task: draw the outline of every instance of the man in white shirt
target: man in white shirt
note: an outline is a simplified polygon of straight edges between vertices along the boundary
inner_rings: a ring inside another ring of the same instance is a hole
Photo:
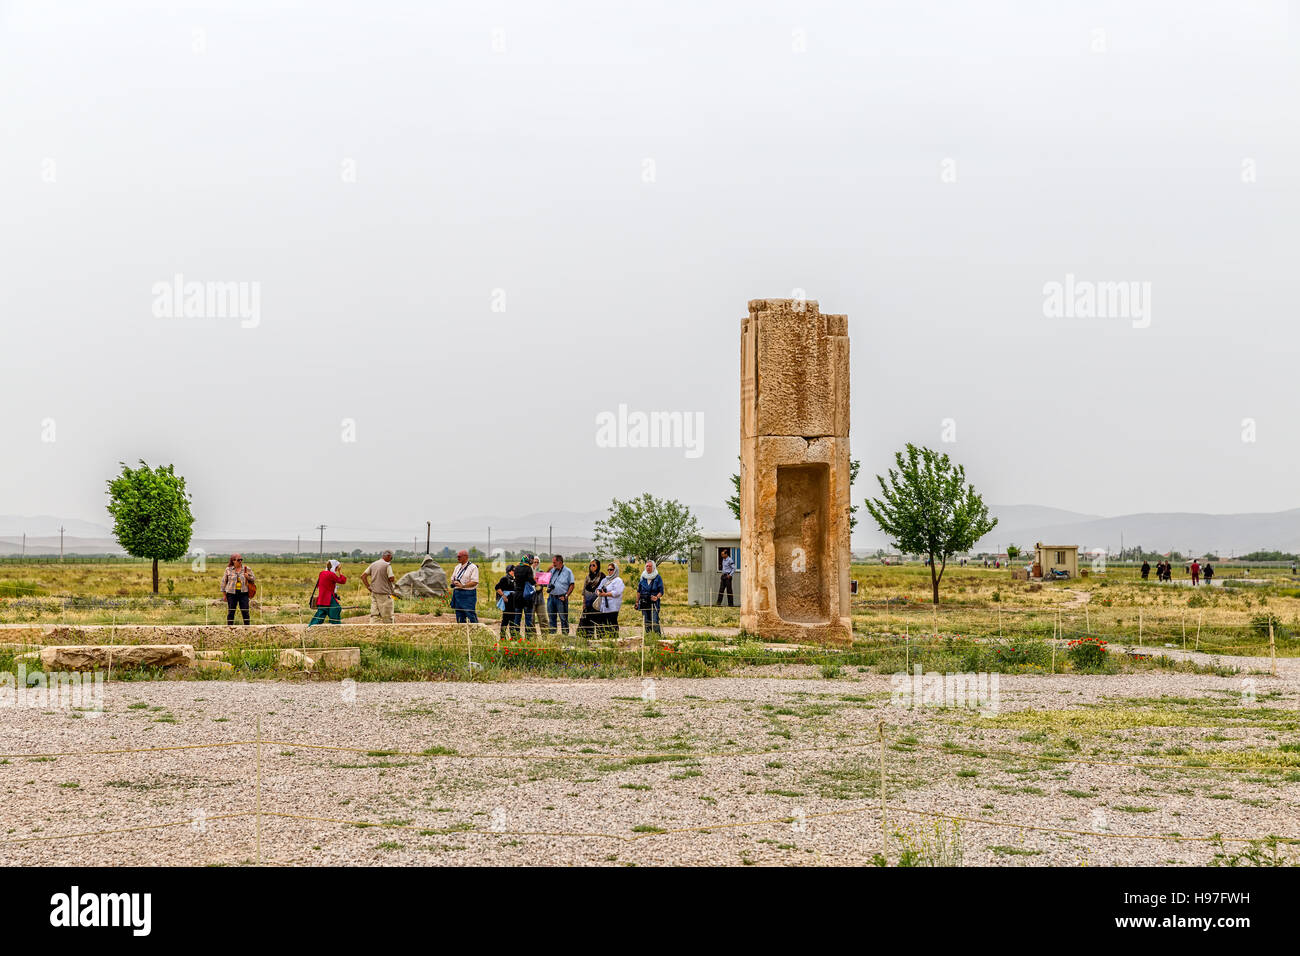
[[[457,553],[458,564],[451,577],[452,592],[451,599],[451,606],[455,611],[457,623],[479,623],[476,612],[477,590],[479,575],[478,567],[469,560],[469,553],[463,549]]]

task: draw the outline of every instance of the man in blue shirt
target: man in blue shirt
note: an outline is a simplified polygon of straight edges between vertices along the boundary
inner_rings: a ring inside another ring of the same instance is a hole
[[[727,607],[734,607],[732,588],[732,577],[736,568],[729,549],[723,547],[720,551],[721,565],[721,573],[720,584],[717,596],[716,605],[721,606],[724,591],[727,597]]]
[[[573,572],[565,566],[563,557],[557,554],[553,556],[549,587],[550,591],[547,601],[547,612],[549,616],[550,632],[555,633],[558,627],[559,632],[567,636],[569,632],[568,611],[568,601],[575,584]]]

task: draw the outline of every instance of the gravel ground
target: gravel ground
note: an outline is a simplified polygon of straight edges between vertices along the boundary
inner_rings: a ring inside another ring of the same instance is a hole
[[[810,668],[788,668],[786,677],[474,683],[119,682],[106,686],[103,714],[11,707],[0,709],[0,860],[5,864],[445,864],[863,864],[881,851],[879,721],[887,722],[886,785],[889,806],[972,817],[957,826],[965,865],[1038,865],[1204,863],[1216,852],[1210,844],[1039,832],[1024,825],[1136,835],[1300,836],[1300,772],[1148,769],[1043,761],[1051,755],[1110,761],[1172,763],[1190,752],[1259,750],[1290,762],[1300,714],[1294,676],[1252,676],[1253,705],[1242,703],[1243,677],[1147,673],[1116,676],[1001,676],[997,716],[943,708],[904,709],[890,704],[890,677],[863,674],[823,680]],[[890,811],[890,862],[909,843],[935,855],[935,818]],[[263,747],[254,745],[86,755],[90,752],[255,741],[259,714]],[[1162,694],[1167,726],[1137,718]],[[979,750],[977,755],[946,753],[944,744]],[[357,752],[309,749],[306,744],[356,748]],[[144,827],[130,832],[90,836],[78,833]]]

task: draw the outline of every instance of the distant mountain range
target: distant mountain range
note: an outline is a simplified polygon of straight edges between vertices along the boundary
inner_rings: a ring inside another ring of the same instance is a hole
[[[1036,542],[1118,550],[1121,543],[1159,551],[1212,552],[1223,555],[1242,554],[1258,550],[1300,552],[1300,508],[1281,512],[1220,515],[1193,513],[1144,513],[1107,517],[1036,505],[991,505],[990,512],[1000,520],[996,529],[977,544],[976,551],[1004,551],[1008,543],[1030,549]],[[455,526],[433,529],[433,551],[470,545],[485,549],[490,526],[493,547],[545,550],[552,529],[555,550],[575,552],[592,550],[591,530],[605,511],[554,511],[511,517],[476,515],[455,521]],[[27,533],[26,554],[37,555],[59,554],[59,527],[63,525],[65,554],[122,554],[107,525],[57,517],[0,515],[0,554],[19,554],[23,549],[22,534]],[[214,554],[236,549],[253,552],[292,553],[299,547],[297,538],[266,535],[244,537],[205,535],[200,529],[191,546]],[[359,531],[345,538],[326,536],[326,551],[375,550],[381,547],[408,548],[417,529],[409,536]],[[724,506],[693,506],[701,527],[706,532],[737,533],[740,527]],[[888,547],[888,543],[860,508],[852,545],[857,553]],[[309,554],[319,546],[311,529],[303,530],[302,551]],[[417,536],[418,548],[423,549],[424,536]]]
[[[1046,506],[990,506],[990,512],[1000,520],[996,529],[978,544],[976,550],[1004,551],[1007,543],[1030,549],[1037,541],[1046,544],[1076,544],[1085,549],[1104,548],[1115,553],[1122,546],[1165,552],[1174,549],[1187,553],[1245,554],[1262,549],[1300,553],[1300,508],[1280,512],[1219,515],[1196,513],[1141,513],[1110,517],[1077,513]]]

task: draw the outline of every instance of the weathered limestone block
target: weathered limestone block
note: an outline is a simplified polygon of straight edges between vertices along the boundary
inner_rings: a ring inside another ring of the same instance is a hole
[[[360,665],[361,661],[360,647],[334,647],[330,648],[306,648],[302,653],[306,655],[316,667],[326,669],[343,670]]]
[[[760,636],[819,643],[845,643],[851,640],[849,541],[849,380],[847,316],[821,314],[817,303],[794,300],[753,300],[742,323],[741,498],[741,627]]]
[[[283,668],[300,669],[311,671],[314,666],[314,662],[300,650],[294,649],[282,649],[279,655],[279,666]]]
[[[42,666],[45,670],[76,671],[108,668],[110,664],[114,667],[190,667],[196,658],[192,645],[87,645],[83,646],[52,646],[42,648],[40,654]]]

